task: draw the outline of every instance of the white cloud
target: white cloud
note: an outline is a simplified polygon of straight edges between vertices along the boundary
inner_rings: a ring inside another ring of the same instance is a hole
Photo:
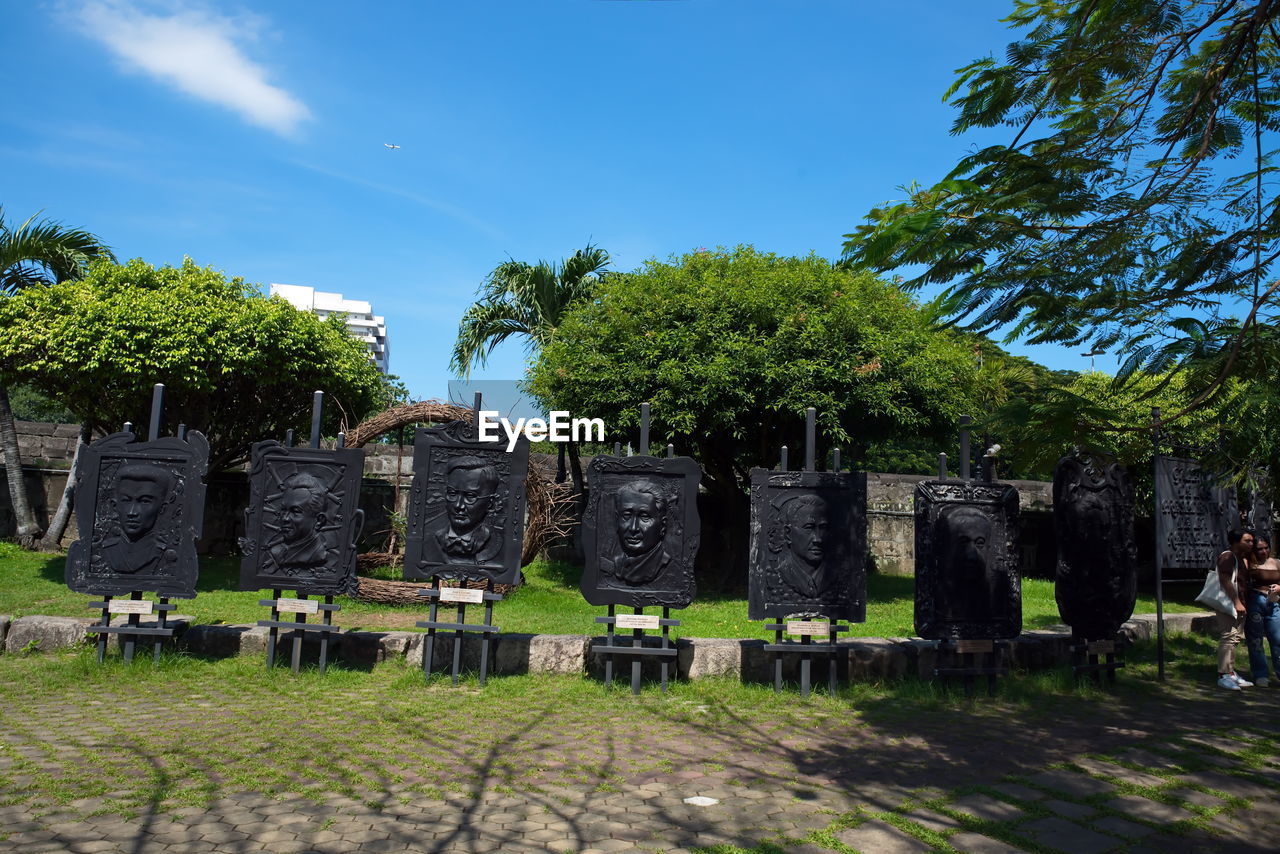
[[[258,23],[250,18],[233,18],[194,8],[176,8],[166,12],[148,12],[125,0],[89,0],[74,15],[84,32],[110,49],[126,66],[155,77],[189,95],[232,109],[248,121],[282,135],[289,135],[311,114],[305,105],[290,93],[267,82],[267,70],[247,57],[237,44],[257,37]]]

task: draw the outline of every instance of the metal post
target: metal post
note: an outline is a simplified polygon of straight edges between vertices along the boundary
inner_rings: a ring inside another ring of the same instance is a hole
[[[321,632],[321,642],[319,664],[319,673],[326,673],[327,665],[328,649],[330,637],[330,632]],[[332,612],[326,608],[323,612],[322,624],[329,627],[332,623]],[[332,605],[333,601],[333,595],[326,595],[324,601],[324,605]]]
[[[841,450],[837,448],[833,450],[832,461],[832,470],[836,472],[840,472],[842,467],[841,464]]]
[[[788,446],[782,445],[780,453],[780,461],[779,470],[785,473],[788,469]]]
[[[345,433],[339,432],[337,436],[336,443],[336,448],[340,449],[345,448]]]
[[[157,635],[153,650],[153,661],[158,664],[160,660],[163,644],[164,635]],[[167,610],[162,608],[158,611],[157,622],[157,628],[162,629],[167,628]],[[159,601],[159,605],[167,605],[169,601],[169,597],[161,597]]]
[[[965,415],[959,417],[960,431],[960,477],[962,481],[969,481],[971,476],[971,467],[970,434],[969,427],[973,419],[969,416]]]
[[[801,693],[802,697],[807,698],[810,693],[812,652],[805,651],[802,655],[801,664]],[[802,646],[810,646],[812,642],[811,635],[804,634],[801,639]]]
[[[613,447],[613,456],[621,456],[621,443],[615,441]]]
[[[292,630],[292,646],[291,671],[295,674],[299,673],[300,668],[303,643],[305,633],[301,628]],[[294,619],[295,624],[306,624],[306,613],[296,613]],[[307,595],[299,592],[298,598],[304,600],[308,598]]]
[[[324,396],[324,392],[318,390],[313,393],[313,405],[310,440],[309,447],[315,449],[320,448],[321,428],[321,422],[323,410]]]
[[[424,642],[423,662],[424,680],[429,681],[431,671],[433,666],[434,652],[435,626],[428,626],[427,635]],[[433,624],[437,621],[440,584],[439,577],[433,577],[431,590],[438,594],[431,597],[429,608],[429,623]]]
[[[137,636],[133,634],[125,634],[124,659],[126,663],[132,662],[135,649]],[[137,613],[129,613],[127,620],[127,625],[131,627],[137,627],[139,619]],[[133,591],[130,598],[135,601],[142,599],[142,591]]]
[[[107,646],[108,632],[99,632],[97,640],[97,660],[99,664],[103,663]],[[109,608],[112,596],[108,595],[103,597],[103,605],[101,621],[103,626],[109,626],[111,618]]]
[[[481,655],[479,669],[479,687],[484,687],[486,683],[489,653],[491,633],[487,631],[483,633],[481,644]],[[485,597],[485,627],[492,626],[493,601]],[[492,585],[492,580],[487,578],[484,589],[484,593],[489,593]]]
[[[806,445],[804,471],[811,472],[815,470],[816,448],[815,450],[816,438],[816,409],[809,406],[806,410]]]
[[[610,649],[615,646],[616,616],[615,610],[615,605],[611,604],[608,607],[608,628],[607,645]],[[606,654],[605,667],[605,683],[606,687],[611,687],[613,679],[613,673],[614,657],[612,652]]]
[[[463,631],[459,629],[454,631],[452,664],[451,675],[452,685],[456,688],[459,678],[461,660],[460,660],[463,637]],[[458,624],[465,624],[465,611],[466,607],[465,603],[460,602],[456,603],[457,611],[457,620]]]
[[[182,423],[178,424],[177,434],[178,438],[183,441],[186,441],[187,437],[188,429],[186,424]]]
[[[642,655],[632,655],[631,674],[631,690],[633,695],[639,695],[641,684],[641,666]],[[644,629],[637,628],[632,630],[632,648],[643,646]],[[634,614],[643,615],[643,607],[634,607]]]
[[[284,443],[286,447],[293,447],[295,442],[295,431],[292,429],[288,429],[286,432],[285,442]]]
[[[640,405],[640,432],[639,453],[647,456],[649,453],[650,431],[650,404],[646,402]]]
[[[163,417],[165,388],[164,384],[156,383],[153,388],[153,394],[151,407],[148,440],[153,442],[159,438],[160,428]]]
[[[665,624],[669,617],[669,606],[663,606],[661,630],[662,632],[662,649],[669,649],[669,626]],[[664,694],[667,690],[669,666],[669,658],[663,655],[661,663],[661,687]]]
[[[134,426],[132,422],[126,421],[122,428],[122,432],[133,434],[134,432]]]
[[[946,453],[939,453],[939,474],[938,476],[940,481],[946,481],[948,474],[948,461]]]
[[[278,626],[272,625],[269,629],[266,652],[267,664],[269,668],[274,667],[277,647],[278,635]],[[279,622],[279,611],[273,600],[271,611],[271,623]],[[279,588],[272,588],[272,599],[277,601],[280,597],[281,591]]]
[[[674,458],[674,444],[668,444],[666,450],[666,457],[669,459]]]

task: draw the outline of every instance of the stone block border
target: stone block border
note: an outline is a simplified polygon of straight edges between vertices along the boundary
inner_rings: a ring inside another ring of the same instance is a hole
[[[604,663],[590,652],[592,636],[507,633],[495,636],[491,671],[498,675],[533,673],[601,673]],[[842,681],[868,681],[914,675],[925,680],[931,678],[934,659],[932,643],[916,638],[842,638],[837,663]],[[763,639],[680,638],[676,672],[681,679],[723,677],[762,683],[772,680],[772,658],[764,652]],[[86,628],[95,620],[85,617],[24,616],[15,618],[0,615],[0,650],[8,654],[59,649],[87,642]],[[425,634],[406,631],[345,631],[336,638],[335,657],[355,667],[369,669],[383,662],[402,659],[412,666],[421,667]],[[170,623],[176,627],[176,643],[194,654],[223,657],[241,654],[263,655],[268,631],[255,625],[191,624],[191,617],[175,616]],[[1033,670],[1053,668],[1069,661],[1069,633],[1063,628],[1025,631],[1013,644],[1013,666]],[[1174,614],[1166,616],[1166,631],[1214,634],[1213,616]],[[1156,636],[1155,615],[1135,615],[1122,630],[1132,640],[1148,640]],[[480,643],[478,637],[464,637],[462,661],[471,670],[478,666]],[[452,638],[446,637],[436,644],[434,670],[448,668],[452,653]],[[784,660],[788,678],[797,678],[798,662],[794,656]],[[318,650],[318,641],[308,640],[303,651],[314,660]],[[657,666],[646,664],[646,676],[657,677]]]

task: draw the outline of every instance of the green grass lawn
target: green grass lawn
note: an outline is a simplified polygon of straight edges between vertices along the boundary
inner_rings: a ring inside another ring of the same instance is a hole
[[[494,620],[504,631],[552,634],[594,634],[600,630],[593,618],[606,612],[585,602],[578,589],[580,570],[569,565],[539,561],[525,569],[526,584],[496,606]],[[21,615],[94,616],[86,606],[91,597],[69,592],[64,583],[64,557],[26,553],[9,543],[0,543],[0,614]],[[197,623],[252,623],[269,615],[257,602],[270,591],[237,591],[239,561],[229,558],[203,558],[196,599],[177,601],[179,613],[192,615]],[[867,622],[852,625],[852,636],[900,637],[913,635],[913,579],[873,574],[868,579]],[[769,636],[761,622],[748,621],[746,598],[701,597],[685,610],[672,614],[682,621],[676,636],[744,638]],[[372,604],[337,596],[342,608],[335,621],[345,628],[372,630],[414,629],[414,622],[425,618],[425,607]],[[1023,579],[1023,624],[1029,630],[1060,623],[1051,580]],[[1147,614],[1155,609],[1152,595],[1140,596],[1134,612]],[[1166,601],[1169,611],[1199,611],[1198,606]],[[1189,600],[1194,591],[1181,591]]]

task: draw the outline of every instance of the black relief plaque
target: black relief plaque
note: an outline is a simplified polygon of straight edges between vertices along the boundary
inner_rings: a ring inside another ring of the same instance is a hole
[[[1053,511],[1058,552],[1055,591],[1060,616],[1076,636],[1091,640],[1113,640],[1122,625],[1132,615],[1137,595],[1137,551],[1134,530],[1134,492],[1131,479],[1123,467],[1068,455],[1056,464],[1053,481]]]
[[[1157,556],[1163,569],[1196,570],[1206,571],[1214,562],[1219,553],[1227,548],[1226,533],[1238,524],[1238,515],[1233,490],[1216,487],[1212,477],[1201,468],[1198,462],[1185,458],[1157,456],[1155,460],[1155,484]]]
[[[364,516],[358,509],[364,455],[362,449],[321,449],[288,447],[272,440],[254,444],[251,455],[249,504],[245,511],[246,535],[240,541],[242,557],[240,584],[242,591],[272,588],[293,590],[309,596],[353,593],[356,585],[356,543]]]
[[[924,639],[992,639],[1017,637],[1021,631],[1021,599],[1019,561],[1019,507],[1017,490],[1009,484],[954,481],[923,481],[915,489],[915,632]]]
[[[191,431],[185,440],[173,437],[144,442],[131,433],[113,433],[81,449],[74,475],[77,482],[76,515],[80,537],[70,548],[66,563],[66,582],[73,592],[116,597],[138,591],[154,593],[163,597],[195,598],[198,569],[195,541],[201,536],[205,489],[202,479],[207,470],[208,444],[203,434]]]
[[[423,580],[435,577],[464,580],[491,581],[497,584],[515,584],[519,574],[525,509],[525,482],[528,466],[528,442],[522,437],[508,454],[505,442],[480,442],[470,422],[457,421],[441,427],[416,429],[414,457],[415,473],[411,491],[405,561],[405,578]]]
[[[655,606],[685,608],[692,602],[695,593],[694,566],[700,531],[696,500],[701,473],[696,461],[687,457],[659,458],[647,456],[618,457],[597,455],[588,466],[589,499],[583,523],[585,566],[580,589],[591,605]]]
[[[866,473],[826,472],[781,472],[753,468],[751,492],[751,541],[749,587],[749,619],[758,620],[804,614],[857,622],[865,621],[867,528],[866,524]]]

